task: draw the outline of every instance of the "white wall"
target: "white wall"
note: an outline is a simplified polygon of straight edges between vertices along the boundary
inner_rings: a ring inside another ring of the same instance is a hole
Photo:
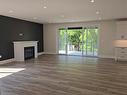
[[[116,22],[114,21],[104,21],[106,22],[101,22],[100,25],[100,33],[99,38],[100,36],[99,41],[99,56],[98,54],[99,57],[108,58],[114,58],[115,52],[114,44],[116,33]]]
[[[127,21],[118,21],[117,24],[117,29],[116,38],[117,40],[124,39],[126,39],[127,41]],[[123,37],[124,38],[122,38],[122,37]]]
[[[107,57],[105,58],[111,57],[109,58],[114,57],[114,48],[113,43],[115,38],[116,28],[116,22],[114,21],[105,21],[99,22],[99,21],[97,22],[85,22],[75,23],[71,23],[55,24],[44,24],[44,52],[47,53],[52,54],[56,54],[58,51],[58,37],[57,39],[58,35],[57,37],[58,30],[59,28],[74,27],[79,27],[94,26],[99,26],[100,29],[99,34],[99,57]]]

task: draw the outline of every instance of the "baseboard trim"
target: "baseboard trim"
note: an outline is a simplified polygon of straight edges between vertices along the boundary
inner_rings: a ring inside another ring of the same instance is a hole
[[[114,56],[104,55],[99,55],[96,57],[101,58],[106,58],[115,59],[115,57]],[[57,55],[58,53],[46,52],[42,53],[45,54],[50,54]]]
[[[4,64],[9,63],[15,61],[15,59],[13,58],[11,59],[9,59],[1,61],[0,60],[0,64]],[[115,57],[113,56],[101,55],[97,56],[100,58],[108,58],[115,59]],[[49,54],[55,54],[56,55],[58,53],[45,52],[42,52],[38,53],[38,55]]]
[[[8,59],[6,60],[0,61],[0,65],[12,62],[16,61],[15,60],[13,57],[12,59]],[[37,56],[42,55],[44,54],[44,52],[41,52],[37,54],[39,55]]]
[[[15,61],[15,59],[13,57],[12,59],[8,59],[6,60],[0,61],[0,64],[4,64],[9,63]]]
[[[39,54],[38,52],[38,56],[45,54],[44,52],[40,52]]]
[[[97,56],[100,58],[108,58],[115,59],[115,57],[113,56],[101,55]]]
[[[56,55],[57,53],[48,52],[44,52],[44,54],[52,54]]]
[[[115,59],[115,57],[114,56],[104,55],[100,55],[96,57],[101,58],[106,58]],[[46,54],[54,54],[55,55],[59,53],[46,52],[43,53]]]

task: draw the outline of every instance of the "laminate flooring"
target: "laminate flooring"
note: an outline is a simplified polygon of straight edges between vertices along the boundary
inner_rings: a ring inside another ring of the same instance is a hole
[[[38,57],[40,58],[28,60],[24,62],[14,62],[2,65],[0,65],[0,95],[127,95],[127,62],[116,62],[112,59],[103,59],[84,57],[71,56],[57,55],[42,55]]]

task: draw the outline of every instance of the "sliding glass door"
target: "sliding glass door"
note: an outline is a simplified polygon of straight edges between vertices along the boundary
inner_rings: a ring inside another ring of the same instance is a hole
[[[63,29],[59,29],[59,54],[73,55],[86,56],[97,56],[98,50],[98,28],[96,27],[90,27],[88,28],[75,28],[71,29],[73,28]]]
[[[82,29],[68,29],[67,32],[67,46],[68,44],[67,49],[67,54],[70,55],[82,55]]]
[[[83,55],[86,56],[97,56],[98,54],[97,55],[98,51],[98,28],[86,28],[82,31],[84,31],[83,34],[84,32],[83,37]]]

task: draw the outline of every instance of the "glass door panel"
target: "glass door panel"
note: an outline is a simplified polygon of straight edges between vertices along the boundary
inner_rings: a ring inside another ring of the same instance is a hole
[[[82,55],[82,29],[68,29],[67,32],[67,54],[70,55]]]
[[[83,55],[86,56],[87,54],[87,30],[85,28],[83,31]]]
[[[94,49],[94,56],[98,56],[98,37],[99,33],[98,30],[99,32],[98,28],[95,28],[93,31],[94,34],[93,35],[94,41],[93,39],[94,45],[93,44]]]
[[[66,42],[67,44],[66,35],[66,29],[59,29],[59,54],[66,54],[66,44],[67,46]]]
[[[96,28],[86,28],[88,29],[84,29],[84,33],[82,34],[84,34],[83,39],[83,55],[86,56],[97,56],[98,49],[97,45],[98,47],[98,29]]]
[[[87,29],[87,56],[94,56],[93,47],[93,42],[92,33],[92,29]]]

